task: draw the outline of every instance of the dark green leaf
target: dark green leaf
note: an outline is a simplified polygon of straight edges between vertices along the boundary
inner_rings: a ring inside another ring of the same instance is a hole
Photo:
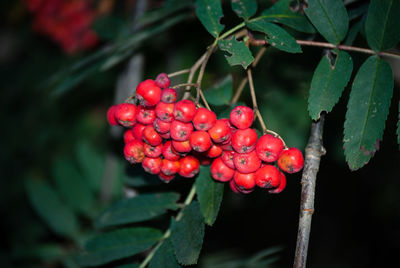
[[[221,24],[220,21],[223,16],[223,13],[220,0],[196,0],[196,14],[198,18],[209,33],[215,37],[217,37],[224,28],[224,25]]]
[[[280,0],[275,4],[271,7],[263,11],[259,19],[265,19],[269,21],[281,23],[294,29],[301,32],[314,33],[315,31],[314,27],[312,26],[304,15],[298,12],[293,12],[291,8],[290,9],[290,4],[291,0]]]
[[[253,16],[257,11],[257,1],[255,0],[231,0],[231,3],[232,9],[237,15],[245,20],[246,20]]]
[[[348,11],[349,20],[353,20],[361,16],[362,16],[367,13],[369,4],[367,3],[365,4],[364,4]]]
[[[200,209],[204,217],[205,224],[212,226],[216,219],[217,218],[221,202],[223,198],[224,184],[217,182],[211,178],[210,169],[208,166],[201,166],[198,178],[197,178],[195,183],[198,200],[200,205]]]
[[[196,264],[202,247],[204,232],[205,227],[203,217],[200,210],[198,202],[194,201],[185,209],[184,208],[182,220],[178,221],[172,220],[171,227],[171,239],[174,249],[175,254],[178,262],[184,265],[189,265]]]
[[[129,263],[131,264],[126,264],[114,267],[117,268],[139,268],[139,264],[133,263]]]
[[[379,143],[382,138],[386,120],[388,113],[393,91],[393,75],[390,66],[383,60],[376,56],[371,56],[363,63],[358,72],[353,83],[346,115],[346,120],[344,126],[344,147],[346,159],[351,169],[355,170],[365,165],[379,148]]]
[[[149,24],[165,19],[169,17],[176,12],[193,5],[193,1],[170,0],[169,0],[165,1],[162,7],[145,13],[138,21],[138,24],[145,25]]]
[[[115,16],[102,16],[95,20],[95,21],[92,27],[94,31],[98,34],[101,39],[107,40],[111,40],[116,39],[120,36],[123,35],[127,35],[130,31],[128,23],[123,21],[117,17]]]
[[[217,83],[211,88],[204,91],[204,94],[207,100],[210,104],[218,106],[219,105],[227,105],[229,104],[232,97],[232,79],[231,75],[228,75],[222,80]]]
[[[180,266],[177,262],[174,253],[173,247],[171,242],[170,239],[166,239],[160,247],[156,252],[149,264],[149,268],[180,268]]]
[[[248,22],[247,25],[248,27],[253,30],[262,32],[266,34],[266,41],[272,46],[284,51],[292,53],[301,53],[302,51],[300,46],[293,37],[280,27],[274,24],[269,22],[265,19],[261,19],[263,20],[259,20]]]
[[[400,33],[399,29],[400,23],[400,0],[372,0],[369,7],[368,12],[365,28],[367,41],[371,49],[375,51],[380,51],[388,49],[393,47],[399,42],[400,38]]]
[[[250,65],[254,60],[254,58],[252,55],[250,50],[245,44],[243,41],[237,41],[236,38],[232,37],[231,39],[221,40],[218,43],[219,48],[222,50],[229,52],[232,55],[230,56],[225,55],[226,58],[228,62],[231,66],[238,65],[242,65],[242,66],[245,70],[249,64]]]
[[[55,233],[66,236],[73,237],[77,233],[78,229],[78,224],[74,214],[69,208],[62,203],[54,189],[44,181],[40,180],[36,180],[28,178],[26,181],[26,190],[32,206],[36,211],[39,215],[48,225]]]
[[[157,242],[162,237],[162,233],[157,229],[141,227],[131,228],[121,229],[103,234],[97,236],[88,241],[85,247],[85,252],[78,256],[77,259],[78,263],[83,266],[92,266],[101,265],[116,260],[135,255],[147,249]]]
[[[78,212],[85,214],[90,213],[94,204],[94,196],[90,188],[90,184],[88,180],[82,176],[72,162],[68,159],[57,159],[53,166],[53,178],[57,187],[58,191],[71,208]]]
[[[346,9],[342,1],[340,0],[308,0],[308,7],[305,11],[307,16],[316,28],[327,41],[334,44],[339,44],[343,40],[346,35],[348,29],[349,19]]]
[[[137,197],[125,199],[119,201],[104,211],[98,218],[95,223],[96,228],[102,228],[115,225],[138,222],[152,219],[165,213],[168,208],[174,210],[178,208],[176,202],[180,195],[176,193],[157,193],[155,194],[142,194],[137,196]]]
[[[319,117],[322,111],[330,112],[339,99],[351,76],[353,65],[351,57],[347,52],[341,51],[336,51],[337,55],[335,61],[332,65],[328,55],[322,58],[314,73],[311,84],[310,93],[308,101],[308,108],[310,116],[313,120],[317,120]]]

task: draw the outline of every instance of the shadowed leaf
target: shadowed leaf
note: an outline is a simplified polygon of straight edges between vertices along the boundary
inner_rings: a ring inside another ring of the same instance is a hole
[[[222,50],[229,52],[232,55],[230,56],[225,55],[226,58],[228,62],[231,66],[237,65],[241,65],[245,70],[254,60],[254,58],[251,53],[250,49],[246,46],[244,42],[236,40],[236,38],[232,37],[230,38],[232,39],[220,40],[218,43],[219,48]]]
[[[220,20],[223,16],[223,13],[220,0],[196,0],[195,4],[196,6],[196,14],[198,18],[209,33],[215,37],[217,37],[224,28],[224,25],[220,24]]]
[[[237,15],[245,20],[246,20],[253,16],[257,11],[257,1],[255,0],[231,0],[231,4],[232,8]]]

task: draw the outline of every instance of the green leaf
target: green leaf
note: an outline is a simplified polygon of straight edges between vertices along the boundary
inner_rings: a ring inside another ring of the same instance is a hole
[[[193,6],[193,1],[170,0],[166,0],[161,8],[156,9],[145,13],[142,17],[139,18],[138,23],[139,24],[143,25],[147,25],[167,18],[171,16],[175,13],[181,10]]]
[[[344,42],[342,43],[345,45],[351,46],[353,43],[358,34],[362,29],[363,25],[365,25],[366,16],[365,16],[351,26],[349,30],[346,38]]]
[[[177,263],[174,253],[173,247],[171,242],[170,239],[166,239],[154,255],[149,264],[149,268],[178,268],[182,267]]]
[[[198,178],[197,178],[195,183],[198,200],[200,205],[200,209],[204,217],[205,223],[211,226],[213,225],[218,215],[219,210],[221,202],[223,198],[224,184],[217,182],[211,178],[210,169],[208,166],[201,166]]]
[[[257,11],[257,1],[255,0],[231,0],[231,3],[232,9],[237,15],[245,20],[246,20],[253,16]]]
[[[58,192],[60,193],[62,197],[69,205],[72,209],[83,214],[90,214],[94,204],[94,196],[90,188],[90,184],[79,172],[72,162],[68,159],[57,159],[53,166],[53,178],[57,187]]]
[[[230,56],[225,55],[226,58],[228,62],[231,66],[237,65],[241,65],[245,69],[254,61],[254,57],[253,57],[249,48],[247,47],[243,41],[237,41],[235,37],[231,37],[231,39],[221,40],[218,43],[218,45],[221,50],[229,52],[232,55]]]
[[[258,20],[246,23],[248,27],[253,30],[262,32],[266,34],[266,41],[272,46],[284,51],[291,53],[302,53],[301,47],[296,41],[293,37],[280,27],[274,24],[269,22],[265,19],[261,20]]]
[[[355,78],[352,86],[344,128],[344,147],[346,159],[349,165],[350,169],[355,170],[365,165],[379,148],[379,143],[382,138],[386,119],[388,114],[393,91],[393,75],[390,66],[383,60],[376,56],[370,56],[363,64],[360,68]]]
[[[351,76],[353,65],[351,57],[347,52],[341,51],[336,51],[337,55],[335,61],[332,65],[328,55],[322,58],[314,73],[311,84],[310,93],[308,101],[308,108],[310,116],[313,120],[317,120],[319,117],[322,111],[330,112],[339,99]]]
[[[301,32],[311,33],[315,33],[314,27],[312,26],[304,15],[298,12],[293,12],[290,6],[291,0],[280,0],[275,4],[271,7],[265,10],[261,14],[260,19],[265,19],[269,21],[276,22],[283,24]]]
[[[70,209],[62,203],[59,197],[52,187],[46,182],[42,180],[36,180],[28,178],[25,182],[26,190],[31,204],[35,210],[39,215],[48,225],[55,233],[65,236],[72,237],[77,233],[78,229],[78,225],[76,217]]]
[[[349,22],[349,18],[345,7],[342,0],[308,0],[308,7],[305,12],[307,16],[322,36],[329,42],[335,44],[339,44],[343,40],[346,35],[348,28]]]
[[[125,199],[119,201],[101,213],[101,214],[95,222],[95,228],[101,228],[116,225],[139,222],[155,218],[165,213],[168,208],[174,210],[178,208],[176,202],[180,195],[176,193],[157,193],[155,194],[142,194],[137,196],[137,197]]]
[[[116,260],[131,256],[144,251],[152,246],[162,237],[162,233],[157,229],[141,227],[133,228],[120,229],[110,232],[98,235],[87,242],[84,253],[80,254],[77,258],[78,263],[83,266],[95,266],[104,264]]]
[[[175,254],[178,262],[184,265],[189,265],[196,264],[202,247],[205,226],[198,202],[194,201],[185,209],[184,208],[182,220],[178,221],[172,220],[171,227],[171,239],[174,249]]]
[[[195,4],[196,6],[196,14],[198,18],[209,33],[215,37],[217,37],[224,28],[224,25],[221,24],[220,21],[223,16],[223,13],[220,0],[196,0]]]
[[[400,33],[399,29],[400,21],[400,1],[396,0],[372,0],[369,7],[368,12],[367,18],[365,26],[366,37],[369,47],[375,51],[380,51],[388,49],[393,47],[399,42],[400,38]]]
[[[209,103],[216,106],[221,105],[227,105],[229,104],[232,97],[232,77],[231,75],[227,75],[224,79],[215,84],[212,88],[205,90],[204,93],[205,97]]]

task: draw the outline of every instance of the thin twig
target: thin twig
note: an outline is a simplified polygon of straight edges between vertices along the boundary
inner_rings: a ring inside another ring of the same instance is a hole
[[[168,77],[172,77],[187,73],[189,73],[191,69],[189,68],[187,69],[185,69],[178,71],[168,74]]]
[[[172,86],[172,88],[187,87],[197,87],[197,84],[193,83],[183,83],[179,84]]]
[[[207,52],[202,55],[190,69],[188,78],[187,83],[190,84],[192,83],[194,76],[196,72],[203,62],[206,56]],[[183,96],[183,99],[187,99],[190,98],[190,86],[188,86],[187,85],[186,90]]]
[[[211,47],[207,50],[206,56],[202,64],[198,75],[196,84],[197,84],[196,103],[196,104],[199,103],[201,87],[201,83],[204,75],[206,65],[207,65],[209,59],[215,48],[217,44],[218,43],[214,42]]]
[[[200,96],[203,102],[208,110],[212,110],[211,109],[206,99],[202,90],[200,89],[198,89],[199,91]]]
[[[324,114],[322,114],[319,120],[311,124],[311,131],[308,144],[305,150],[305,161],[302,176],[302,186],[300,210],[298,231],[294,264],[294,268],[304,268],[306,264],[312,216],[314,209],[314,203],[316,178],[319,168],[321,156],[323,156],[326,152],[323,146],[323,136]]]

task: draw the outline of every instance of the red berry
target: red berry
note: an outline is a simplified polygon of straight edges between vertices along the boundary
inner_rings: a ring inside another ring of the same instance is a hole
[[[252,109],[246,106],[237,106],[231,111],[230,116],[230,120],[231,124],[232,124],[239,129],[244,129],[248,128],[252,125],[254,118],[254,113]]]
[[[160,133],[160,135],[163,139],[167,140],[171,138],[170,133],[171,132],[168,132],[164,133]]]
[[[232,136],[232,146],[236,152],[241,153],[246,153],[250,152],[254,150],[257,142],[257,132],[253,129],[247,128],[249,129],[240,129],[235,132]]]
[[[224,182],[228,181],[232,179],[235,172],[235,170],[230,168],[224,164],[224,163],[221,158],[222,157],[218,157],[212,162],[211,167],[211,174],[214,179],[218,181]]]
[[[280,139],[269,134],[266,134],[261,137],[257,142],[256,147],[256,152],[258,156],[262,161],[269,162],[273,162],[277,160],[282,152],[284,147],[283,143]]]
[[[280,183],[278,187],[274,189],[269,190],[269,193],[273,193],[276,194],[281,192],[285,189],[286,185],[286,179],[285,175],[281,172],[280,173]]]
[[[120,103],[115,109],[115,113],[114,111],[115,118],[120,125],[127,127],[131,127],[135,124],[136,120],[136,113],[137,113],[135,105],[130,103]]]
[[[222,155],[221,156],[222,161],[229,167],[233,169],[235,169],[235,167],[233,159],[235,154],[237,154],[232,150],[228,150],[230,151],[223,151]]]
[[[257,156],[255,152],[256,151],[253,151],[249,153],[237,153],[235,154],[233,159],[234,161],[235,167],[239,172],[244,173],[251,173],[256,171],[261,165],[261,161]]]
[[[229,127],[228,120],[220,119],[221,120],[217,120],[214,126],[209,129],[208,132],[213,141],[217,143],[221,143],[230,140],[231,136],[231,128]]]
[[[156,107],[155,110],[157,117],[162,120],[166,122],[172,122],[174,119],[174,114],[173,116],[174,109],[174,105],[173,103],[169,103],[159,102]]]
[[[180,155],[175,150],[172,146],[172,142],[170,140],[166,142],[165,143],[162,148],[162,153],[165,159],[172,160],[170,161],[175,161],[180,159]]]
[[[255,172],[255,181],[258,186],[262,188],[274,188],[278,186],[280,182],[279,170],[274,166],[270,165],[266,165]]]
[[[163,146],[164,145],[160,144],[156,146],[151,146],[150,144],[146,143],[144,143],[144,153],[146,157],[151,157],[153,158],[158,157],[162,154],[162,150]]]
[[[167,103],[172,103],[176,102],[177,98],[177,93],[175,89],[171,88],[164,88],[166,89],[162,90],[161,97],[161,101]]]
[[[193,127],[192,123],[185,123],[180,121],[174,120],[171,124],[170,130],[171,138],[177,141],[182,141],[189,140],[190,136],[191,135],[193,131]]]
[[[179,161],[172,161],[167,159],[163,159],[161,165],[161,172],[167,175],[173,175],[177,173],[179,171],[180,167]]]
[[[155,106],[156,104],[160,102],[161,96],[161,91],[160,87],[157,86],[156,82],[150,79],[144,81],[139,84],[136,90],[137,96],[138,99],[141,104],[147,107],[151,106]]]
[[[132,129],[127,129],[124,133],[123,138],[124,136],[124,143],[127,143],[133,140],[135,140],[135,137],[134,137]]]
[[[143,131],[146,126],[142,124],[138,123],[134,125],[132,129],[133,134],[136,139],[142,141],[143,139]]]
[[[137,140],[133,140],[125,145],[124,148],[124,155],[126,160],[133,164],[142,162],[145,156],[144,153],[143,143],[141,141]]]
[[[172,145],[175,150],[180,153],[187,153],[191,151],[192,149],[191,145],[190,144],[189,140],[183,141],[178,141],[172,140]]]
[[[115,111],[117,107],[117,105],[112,105],[112,106],[108,108],[107,113],[107,120],[109,124],[114,126],[117,125],[118,125],[118,123],[115,117]]]
[[[194,131],[191,135],[189,140],[191,145],[192,149],[198,152],[204,152],[210,149],[212,143],[209,134],[205,131]]]
[[[255,180],[255,173],[248,173],[246,174],[236,171],[233,178],[238,189],[239,190],[252,190],[254,189],[256,185]]]
[[[183,122],[190,122],[193,118],[196,112],[196,107],[193,101],[184,99],[176,103],[175,104],[174,111],[174,115],[175,119],[180,121]]]
[[[283,150],[283,151],[279,157],[278,161],[278,165],[284,172],[291,173],[295,173],[299,171],[303,168],[304,162],[303,156],[300,150],[296,148],[290,148]]]
[[[255,189],[247,190],[243,188],[239,188],[241,187],[237,186],[234,179],[232,179],[232,181],[231,179],[229,183],[231,190],[235,193],[239,193],[246,194],[250,193]]]
[[[145,127],[143,131],[143,140],[147,143],[153,146],[156,146],[162,143],[162,138],[152,125],[149,125]]]
[[[170,83],[170,80],[167,74],[165,73],[160,73],[156,78],[155,83],[161,88],[165,88],[169,87]]]
[[[153,127],[155,128],[158,133],[163,134],[169,132],[171,124],[170,122],[166,122],[161,120],[162,119],[156,118],[153,123]]]
[[[210,158],[215,158],[220,156],[221,155],[223,151],[221,147],[217,145],[213,144],[210,149],[206,152],[206,156]]]
[[[155,108],[150,108],[139,105],[136,117],[136,120],[140,123],[146,125],[153,124],[153,123],[156,118],[156,113],[154,109]]]
[[[193,119],[192,119],[194,127],[198,130],[208,131],[210,128],[214,126],[217,120],[216,115],[215,113],[205,108],[198,108],[195,115]]]
[[[159,177],[163,182],[168,183],[173,179],[175,178],[175,175],[167,175],[161,172],[157,175],[159,175]]]
[[[198,174],[199,170],[200,164],[198,159],[194,157],[189,155],[190,156],[186,156],[180,159],[180,166],[179,175],[186,178],[191,178]]]
[[[142,166],[146,172],[152,174],[156,174],[160,173],[161,167],[161,163],[162,161],[160,157],[154,158],[146,157],[143,159]]]

